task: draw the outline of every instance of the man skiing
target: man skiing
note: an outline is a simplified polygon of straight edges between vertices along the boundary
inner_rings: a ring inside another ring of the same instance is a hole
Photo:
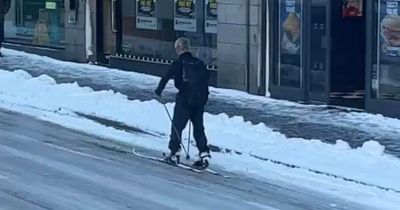
[[[190,41],[186,38],[178,38],[175,43],[175,49],[178,56],[178,60],[172,63],[170,68],[166,74],[164,75],[159,83],[155,93],[160,100],[161,98],[161,94],[170,79],[174,79],[175,86],[179,91],[176,96],[175,102],[174,113],[172,121],[170,140],[168,148],[169,148],[170,152],[166,159],[167,162],[175,164],[179,163],[181,148],[181,138],[183,129],[185,128],[189,120],[192,122],[195,141],[199,152],[199,159],[193,163],[193,166],[197,168],[207,168],[211,157],[207,143],[207,139],[204,130],[203,120],[204,108],[208,100],[209,92],[208,83],[209,85],[209,74],[203,62],[199,59],[193,56],[190,51]]]

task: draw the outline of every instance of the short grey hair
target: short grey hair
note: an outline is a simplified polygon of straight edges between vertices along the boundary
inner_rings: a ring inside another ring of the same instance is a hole
[[[181,50],[185,51],[189,51],[191,46],[190,45],[190,41],[189,39],[184,37],[182,37],[178,38],[175,42],[175,48],[179,47],[178,46],[182,49]]]

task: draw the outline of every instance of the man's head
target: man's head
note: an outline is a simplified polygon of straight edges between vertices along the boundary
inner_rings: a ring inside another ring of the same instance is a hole
[[[184,53],[190,51],[190,40],[186,38],[182,37],[180,38],[178,38],[175,42],[175,49],[178,56],[179,56]]]

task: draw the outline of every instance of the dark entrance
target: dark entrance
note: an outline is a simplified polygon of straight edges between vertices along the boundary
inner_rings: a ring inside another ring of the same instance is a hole
[[[279,0],[270,2],[269,11],[271,24],[273,28],[270,41],[272,58],[270,89],[273,97],[299,101],[314,102],[361,108],[364,106],[365,74],[365,31],[366,21],[363,0],[332,1],[328,0]]]
[[[365,1],[361,0],[347,0],[347,2],[339,1],[331,1],[331,50],[330,103],[336,105],[360,108],[364,108],[365,82],[365,70],[366,26]]]
[[[109,64],[109,57],[116,54],[120,50],[119,48],[121,41],[121,0],[96,0],[96,9],[97,13],[96,20],[96,42],[97,48],[96,53],[98,62],[104,64]]]

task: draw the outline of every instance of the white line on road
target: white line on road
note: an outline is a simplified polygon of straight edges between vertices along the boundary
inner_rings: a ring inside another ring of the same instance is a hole
[[[8,131],[4,130],[1,132],[6,132],[19,137],[21,139],[34,142],[41,143],[49,147],[50,147],[68,152],[82,156],[87,157],[94,159],[105,161],[111,163],[115,163],[116,161],[111,160],[96,156],[81,152],[73,150],[60,146],[58,146],[54,144],[43,142],[37,139],[32,138],[28,136],[23,135],[16,133],[12,133]]]
[[[96,156],[81,152],[69,149],[63,147],[48,143],[43,143],[47,146],[61,150],[75,154],[82,156],[91,158],[99,160],[101,160],[112,163],[115,163],[115,161],[114,161],[100,157]]]
[[[0,174],[0,179],[8,179],[10,178],[3,175]]]

